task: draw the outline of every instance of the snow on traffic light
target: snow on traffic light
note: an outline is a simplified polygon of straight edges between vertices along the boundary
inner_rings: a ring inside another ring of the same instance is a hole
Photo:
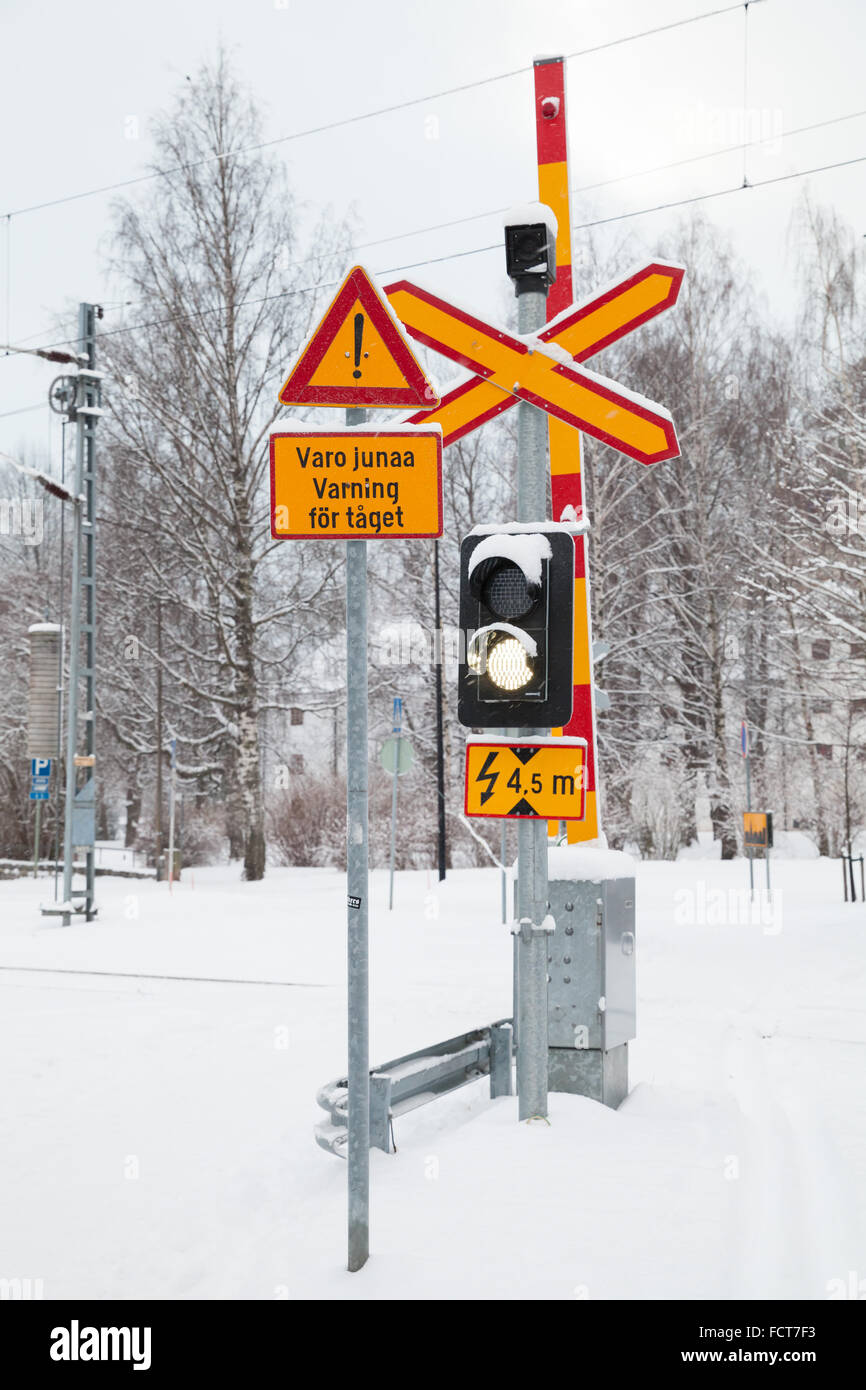
[[[469,728],[511,727],[546,728],[564,726],[571,717],[573,694],[574,539],[568,528],[554,522],[477,527],[461,544],[460,626],[466,642],[459,666],[458,719]]]

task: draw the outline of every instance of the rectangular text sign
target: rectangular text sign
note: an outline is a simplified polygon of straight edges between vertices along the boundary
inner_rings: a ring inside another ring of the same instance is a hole
[[[585,814],[585,769],[586,741],[578,738],[552,738],[546,741],[507,742],[503,740],[473,740],[466,743],[465,815],[476,817],[582,820]]]
[[[434,538],[442,535],[442,437],[439,429],[389,430],[366,432],[349,428],[341,431],[295,431],[270,435],[271,491],[271,533],[275,539],[348,539]]]

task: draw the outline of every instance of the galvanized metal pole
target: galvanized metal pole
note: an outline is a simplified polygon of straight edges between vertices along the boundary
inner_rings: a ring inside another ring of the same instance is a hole
[[[447,855],[446,838],[443,697],[443,670],[444,648],[441,624],[441,607],[439,553],[439,542],[437,538],[434,542],[434,606],[435,637],[434,641],[437,753],[436,757],[438,830],[438,876],[440,881],[445,880]]]
[[[548,1027],[547,976],[548,936],[541,928],[547,914],[548,889],[547,868],[547,821],[519,820],[518,824],[517,963],[517,1078],[520,1120],[548,1114]],[[518,406],[518,470],[517,513],[519,522],[542,522],[549,516],[548,424],[546,414],[525,401]],[[518,325],[520,333],[537,332],[546,323],[546,291],[526,288],[518,281]],[[532,729],[521,731],[533,737],[544,731]]]
[[[163,872],[163,767],[163,675],[161,662],[162,648],[162,597],[158,593],[156,601],[156,649],[157,657],[156,680],[156,708],[155,712],[156,726],[155,811],[156,867],[158,880]]]
[[[176,738],[172,738],[170,745],[171,755],[170,788],[169,852],[168,873],[169,892],[172,891],[174,872],[175,807],[176,787]]]
[[[38,877],[38,870],[41,830],[41,809],[42,805],[41,801],[36,801],[35,806],[34,856],[34,878]]]
[[[501,883],[501,918],[503,925],[508,921],[507,900],[507,871],[505,863],[507,851],[507,834],[506,829],[507,823],[504,819],[501,826],[500,843]]]
[[[79,668],[81,617],[81,558],[82,514],[80,502],[76,501],[73,505],[72,565],[68,688],[64,820],[63,885],[62,900],[63,905],[62,926],[69,926],[71,921],[73,863],[73,821],[76,786],[76,757],[79,690]],[[81,492],[83,465],[83,432],[80,424],[77,431],[75,469],[73,487],[74,496],[78,498]]]
[[[73,485],[73,519],[71,592],[64,821],[63,926],[70,926],[72,906],[73,852],[73,825],[77,779],[75,759],[77,747],[83,588],[87,587],[85,623],[87,646],[84,671],[87,678],[87,720],[86,753],[93,754],[93,652],[94,620],[93,565],[94,481],[93,474],[95,417],[85,412],[97,404],[98,394],[95,379],[82,375],[76,400],[76,452]],[[95,370],[95,306],[83,302],[79,307],[79,353],[87,358],[89,372]],[[93,849],[90,845],[87,858],[86,919],[91,920],[93,901]],[[87,574],[83,574],[83,557],[86,561]]]
[[[347,831],[348,1025],[348,1268],[351,1273],[361,1269],[369,1257],[369,1158],[370,1136],[368,891],[368,706],[367,635],[367,564],[366,541],[352,540],[346,542],[347,688]],[[346,424],[362,424],[366,419],[366,410],[350,409],[346,413]]]
[[[60,757],[62,746],[64,691],[64,659],[66,632],[64,621],[65,573],[65,527],[66,509],[61,507],[60,526],[60,569],[58,595],[58,617],[60,621],[60,638],[58,650],[57,690],[58,696],[57,719],[57,737],[56,742],[58,762],[57,775],[58,785],[60,777]],[[54,901],[57,902],[59,870],[61,799],[58,788],[54,821]],[[63,418],[61,429],[61,483],[66,483],[66,437],[67,419]]]
[[[394,737],[394,758],[390,847],[389,910],[393,910],[396,848],[396,834],[398,779],[400,763],[400,749],[402,722],[402,698],[394,696],[392,727],[392,733]]]
[[[750,768],[750,752],[749,745],[747,742],[746,749],[745,763],[746,781],[747,811],[751,811],[751,791]],[[750,901],[754,896],[754,855],[751,847],[747,845],[746,850],[749,862],[750,876]]]
[[[84,611],[83,625],[85,656],[83,672],[85,692],[84,735],[85,754],[89,759],[87,778],[91,792],[94,830],[85,852],[86,879],[85,919],[89,922],[95,917],[95,817],[96,813],[95,720],[96,699],[95,695],[96,595],[95,589],[96,497],[96,429],[101,399],[100,380],[96,373],[96,318],[102,311],[93,305],[82,305],[82,344],[80,351],[87,356],[87,368],[79,368],[79,377],[84,379],[83,392],[86,412],[83,424],[78,426],[83,435],[83,479],[84,513],[82,524]]]

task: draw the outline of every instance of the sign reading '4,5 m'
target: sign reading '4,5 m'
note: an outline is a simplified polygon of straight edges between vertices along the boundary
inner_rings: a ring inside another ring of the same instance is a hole
[[[560,737],[516,743],[490,738],[468,740],[466,752],[465,815],[475,817],[534,819],[583,820],[585,813],[585,770],[586,744],[585,739]]]

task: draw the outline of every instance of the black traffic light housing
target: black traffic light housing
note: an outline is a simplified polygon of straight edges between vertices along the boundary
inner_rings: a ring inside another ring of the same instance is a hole
[[[556,279],[556,239],[552,228],[544,221],[536,223],[505,225],[505,242],[507,275],[515,281],[515,293],[519,294],[525,290],[535,288],[547,291]]]
[[[553,524],[498,529],[468,536],[461,545],[460,625],[462,638],[458,680],[458,720],[468,728],[545,728],[565,726],[571,717],[573,698],[574,538],[569,532]]]

